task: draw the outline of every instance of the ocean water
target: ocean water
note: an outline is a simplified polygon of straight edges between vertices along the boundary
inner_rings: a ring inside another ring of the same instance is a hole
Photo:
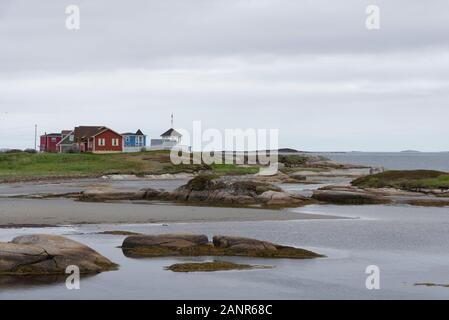
[[[346,153],[316,153],[318,154],[338,162],[371,166],[384,167],[385,169],[396,170],[415,170],[419,169],[434,170],[449,172],[449,152],[433,153],[408,152],[386,153],[356,152],[348,152]]]
[[[352,206],[315,205],[291,210],[310,214],[333,215],[327,219],[276,221],[174,223],[167,226],[156,224],[126,225],[84,225],[60,228],[49,228],[44,232],[62,234],[90,246],[120,265],[119,270],[81,278],[81,290],[66,290],[64,279],[27,279],[17,280],[0,277],[0,299],[322,299],[449,299],[449,288],[416,286],[415,283],[430,282],[441,284],[449,284],[449,210],[445,208],[422,208],[406,206]],[[309,249],[328,256],[324,258],[310,260],[266,259],[235,257],[222,257],[214,259],[243,263],[273,266],[269,269],[213,272],[174,273],[163,268],[174,263],[197,261],[211,261],[212,257],[189,258],[183,257],[133,259],[125,256],[119,247],[125,237],[97,234],[98,230],[127,230],[151,234],[164,233],[203,233],[210,237],[215,234],[246,236]],[[380,290],[368,290],[364,284],[367,278],[366,267],[376,265],[380,270]],[[38,230],[20,229],[7,229],[0,232],[0,241],[6,241],[19,234],[33,233]]]

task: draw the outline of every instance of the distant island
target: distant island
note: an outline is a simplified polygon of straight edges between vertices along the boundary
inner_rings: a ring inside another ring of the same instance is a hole
[[[301,151],[295,149],[289,148],[281,148],[277,150],[279,151],[277,152],[282,153],[297,153]]]

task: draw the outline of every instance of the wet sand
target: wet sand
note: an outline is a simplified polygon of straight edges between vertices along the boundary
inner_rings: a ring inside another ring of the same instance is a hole
[[[99,178],[97,179],[80,179],[49,181],[28,182],[10,183],[0,183],[0,198],[5,197],[30,195],[43,194],[56,194],[80,192],[90,188],[102,188],[127,189],[139,190],[143,188],[159,188],[170,191],[186,183],[189,180],[181,179],[159,180],[136,179],[138,180],[123,180],[103,179]]]
[[[331,219],[333,216],[297,213],[290,209],[280,210],[271,210],[252,208],[204,207],[175,205],[169,204],[140,204],[126,202],[116,203],[102,203],[80,202],[67,199],[49,199],[45,200],[4,198],[0,200],[0,226],[23,225],[53,225],[119,223],[162,223],[166,222],[237,221],[288,220],[307,219]]]

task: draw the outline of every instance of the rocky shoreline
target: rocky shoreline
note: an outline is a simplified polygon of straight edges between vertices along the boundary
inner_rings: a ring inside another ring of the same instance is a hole
[[[134,191],[128,191],[108,189],[95,189],[87,190],[74,196],[81,201],[91,201],[95,202],[132,200],[163,201],[175,203],[199,205],[204,204],[211,206],[223,206],[279,208],[298,207],[315,203],[326,203],[346,205],[381,204],[403,203],[420,206],[449,206],[449,198],[446,192],[439,192],[435,193],[408,191],[395,188],[366,188],[348,185],[328,185],[313,191],[312,195],[308,197],[298,193],[286,191],[265,179],[250,177],[239,178],[225,177],[217,177],[210,175],[198,175],[186,184],[172,191],[152,189],[145,189]]]
[[[276,186],[270,183],[256,180],[240,180],[229,179],[225,177],[218,177],[211,175],[198,175],[186,184],[172,191],[159,190],[155,189],[145,189],[134,191],[128,191],[108,189],[93,189],[84,191],[78,195],[78,200],[99,202],[104,201],[131,200],[166,201],[189,204],[197,204],[202,203],[210,205],[223,206],[251,206],[255,205],[267,207],[287,207],[304,205],[313,202],[310,198],[304,197],[298,194],[287,192]]]

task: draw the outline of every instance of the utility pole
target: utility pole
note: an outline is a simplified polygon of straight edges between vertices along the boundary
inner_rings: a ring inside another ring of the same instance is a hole
[[[175,128],[173,126],[173,117],[174,117],[172,112],[171,117],[171,128]]]
[[[34,148],[37,152],[37,124],[35,124],[35,139],[34,144]]]

